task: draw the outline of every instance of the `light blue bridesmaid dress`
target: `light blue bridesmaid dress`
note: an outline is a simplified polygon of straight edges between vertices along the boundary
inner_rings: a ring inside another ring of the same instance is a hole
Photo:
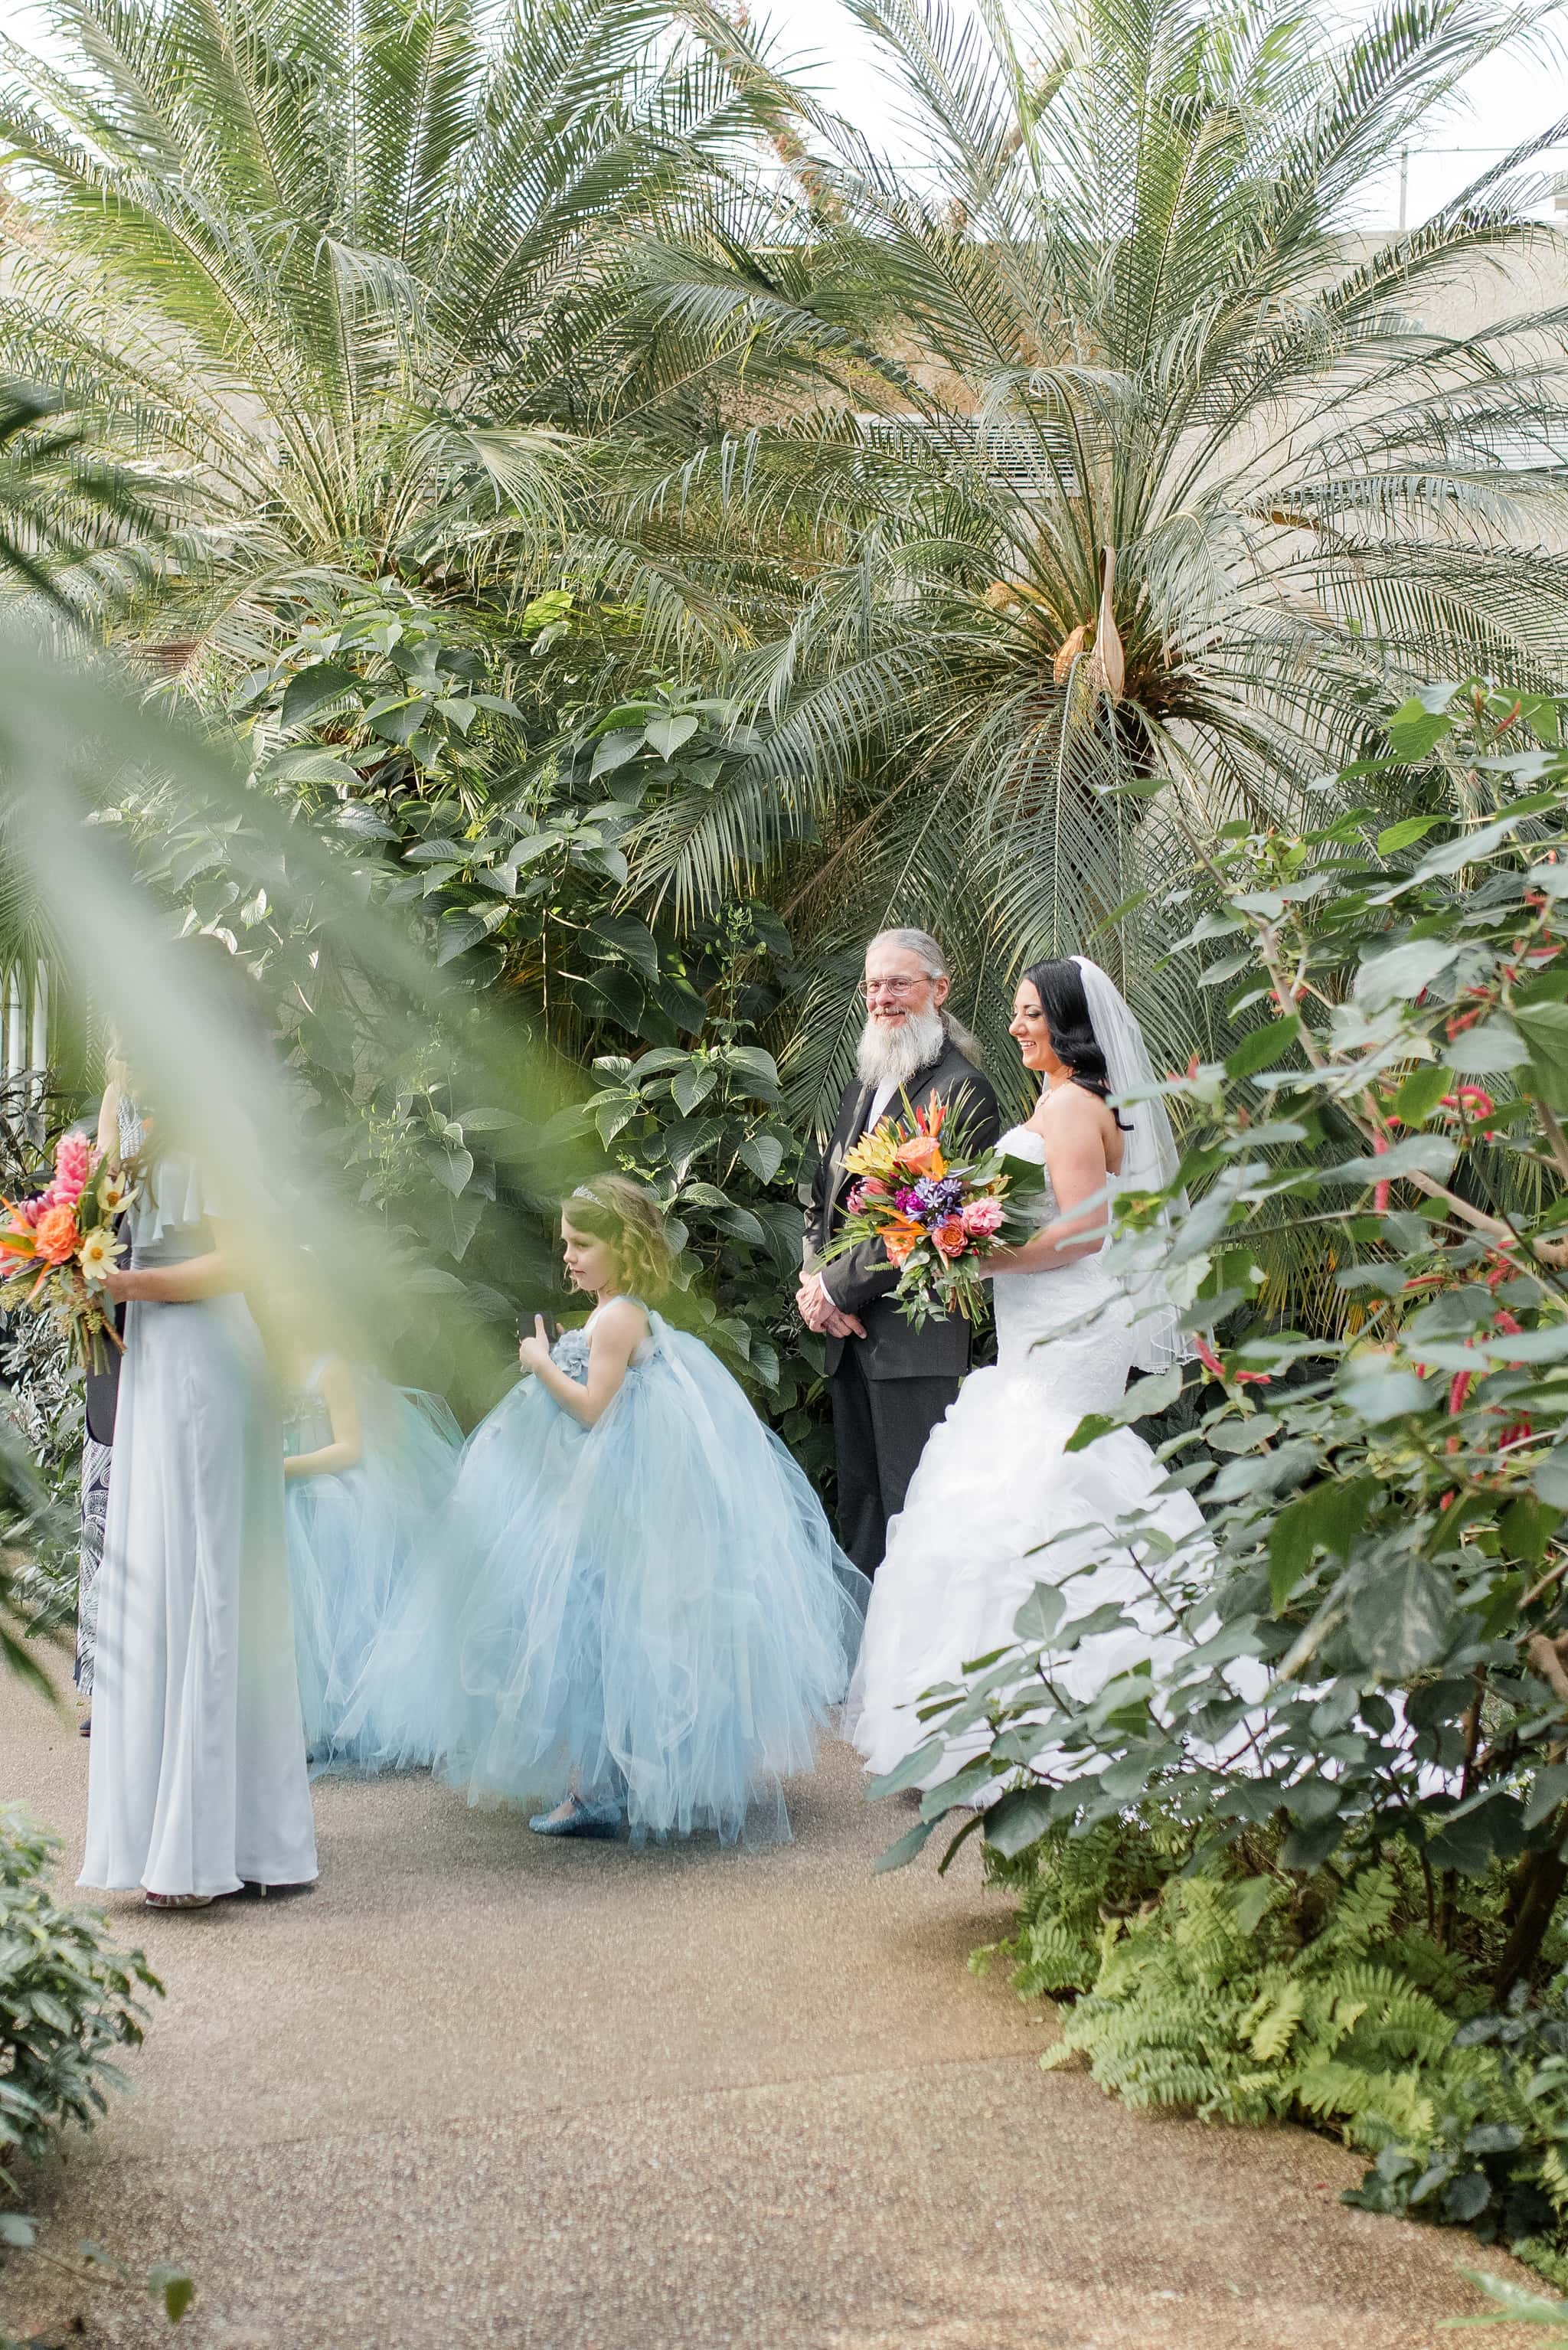
[[[362,1675],[375,1643],[400,1610],[433,1548],[450,1539],[447,1515],[462,1446],[460,1429],[443,1400],[419,1390],[399,1388],[365,1369],[353,1372],[362,1437],[361,1459],[348,1470],[287,1481],[286,1503],[296,1656],[306,1742],[314,1771],[374,1768],[384,1756],[386,1740]],[[313,1451],[334,1440],[320,1382],[329,1357],[314,1365],[286,1428],[286,1450],[294,1455]]]
[[[725,1842],[789,1836],[782,1781],[814,1769],[816,1740],[848,1687],[870,1587],[835,1544],[819,1501],[786,1448],[758,1419],[739,1386],[703,1344],[649,1313],[651,1336],[637,1349],[620,1389],[593,1429],[586,1429],[534,1378],[513,1388],[468,1440],[456,1495],[470,1556],[444,1638],[449,1711],[423,1727],[473,1799],[553,1804],[575,1786],[587,1801],[619,1801],[635,1841],[712,1830]],[[587,1382],[590,1325],[556,1340],[552,1359],[572,1378]],[[428,1621],[423,1653],[437,1651]]]

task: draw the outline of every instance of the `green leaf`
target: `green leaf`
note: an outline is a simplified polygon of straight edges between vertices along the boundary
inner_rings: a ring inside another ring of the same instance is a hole
[[[1568,1446],[1560,1446],[1552,1451],[1534,1470],[1532,1479],[1533,1489],[1542,1501],[1555,1508],[1568,1510]]]
[[[747,1080],[749,1087],[760,1097],[770,1100],[777,1094],[779,1084],[778,1071],[772,1055],[760,1047],[746,1045],[724,1047],[722,1057],[736,1075]]]
[[[1051,1789],[1032,1786],[1009,1791],[987,1810],[983,1829],[985,1846],[1007,1857],[1014,1857],[1040,1838],[1052,1825],[1054,1804]]]
[[[1013,1637],[1016,1642],[1047,1644],[1053,1638],[1061,1624],[1065,1609],[1065,1596],[1058,1585],[1043,1581],[1037,1583],[1018,1609],[1013,1621]]]
[[[617,729],[602,738],[596,750],[590,771],[590,781],[624,765],[643,747],[643,730]]]
[[[736,1156],[765,1185],[771,1184],[783,1163],[784,1146],[781,1139],[774,1134],[763,1133],[747,1137],[739,1144]]]
[[[1183,1382],[1182,1368],[1179,1364],[1159,1374],[1139,1379],[1108,1412],[1085,1415],[1067,1440],[1065,1450],[1070,1452],[1081,1451],[1110,1429],[1128,1425],[1139,1419],[1167,1411],[1179,1399]]]
[[[1417,698],[1406,701],[1388,721],[1386,733],[1394,755],[1404,764],[1416,764],[1425,759],[1451,729],[1452,721],[1443,712],[1428,711]]]
[[[877,1800],[906,1791],[934,1772],[940,1765],[943,1752],[942,1740],[939,1736],[925,1740],[905,1755],[892,1771],[874,1777],[866,1790],[868,1800]]]
[[[1513,1017],[1525,1043],[1542,1099],[1554,1110],[1568,1111],[1568,1003],[1544,1003],[1516,1008]]]
[[[334,663],[322,662],[294,674],[286,691],[280,711],[280,722],[285,728],[304,723],[317,712],[350,696],[358,697],[361,681],[353,672]]]
[[[1301,1025],[1300,1015],[1293,1014],[1249,1034],[1224,1062],[1226,1075],[1233,1079],[1244,1078],[1278,1061],[1298,1035]]]
[[[651,983],[659,976],[659,956],[657,945],[648,926],[635,917],[605,914],[597,917],[588,924],[587,936],[633,967]]]
[[[660,756],[668,760],[696,733],[699,724],[698,717],[687,713],[657,718],[649,722],[645,728],[645,740]]]
[[[1538,1772],[1531,1784],[1524,1814],[1524,1824],[1527,1830],[1532,1830],[1542,1825],[1560,1805],[1568,1801],[1568,1763],[1545,1766]]]
[[[1330,1171],[1333,1180],[1363,1186],[1397,1179],[1418,1172],[1440,1180],[1450,1173],[1458,1154],[1455,1145],[1444,1137],[1422,1132],[1411,1135],[1392,1145],[1386,1152],[1352,1159]]]
[[[1441,1065],[1416,1069],[1403,1082],[1395,1097],[1393,1107],[1397,1118],[1407,1127],[1417,1128],[1423,1125],[1446,1095],[1453,1091],[1454,1081],[1450,1071]]]
[[[1381,855],[1395,854],[1413,845],[1436,827],[1452,821],[1446,813],[1404,819],[1382,830],[1377,836],[1376,846]]]
[[[875,1873],[889,1873],[909,1864],[919,1855],[934,1831],[936,1823],[923,1819],[879,1856],[875,1865]]]
[[[1361,1477],[1345,1482],[1322,1483],[1286,1505],[1275,1520],[1269,1535],[1270,1596],[1278,1613],[1320,1547],[1346,1559],[1380,1489],[1376,1478]]]
[[[696,1107],[714,1088],[718,1082],[719,1072],[711,1063],[695,1062],[675,1073],[671,1086],[673,1097],[683,1116],[689,1117]]]
[[[1366,1663],[1380,1676],[1392,1679],[1407,1679],[1439,1656],[1446,1641],[1452,1592],[1446,1575],[1421,1558],[1407,1557],[1364,1571],[1352,1592],[1348,1614],[1348,1629]]]
[[[187,2273],[166,2266],[158,2266],[150,2271],[148,2281],[149,2290],[153,2298],[161,2300],[165,2314],[170,2324],[177,2325],[191,2308],[195,2296],[194,2282]]]

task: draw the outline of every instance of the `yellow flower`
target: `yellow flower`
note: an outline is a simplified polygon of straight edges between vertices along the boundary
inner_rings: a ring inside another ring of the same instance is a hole
[[[77,1252],[78,1262],[88,1284],[101,1284],[114,1264],[118,1252],[115,1237],[109,1228],[100,1226],[88,1232],[82,1241]]]
[[[124,1211],[132,1201],[135,1196],[134,1188],[128,1174],[121,1170],[106,1173],[101,1179],[99,1187],[99,1198],[105,1216],[111,1219]]]

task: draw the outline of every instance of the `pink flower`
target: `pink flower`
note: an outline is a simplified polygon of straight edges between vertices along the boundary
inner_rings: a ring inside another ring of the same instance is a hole
[[[986,1238],[993,1235],[999,1231],[1003,1220],[1003,1210],[1000,1201],[992,1197],[984,1197],[968,1202],[961,1211],[961,1222],[966,1232],[975,1238]]]
[[[50,1188],[54,1204],[71,1204],[80,1197],[90,1171],[92,1152],[88,1138],[80,1135],[68,1135],[62,1138],[57,1148],[54,1181]]]

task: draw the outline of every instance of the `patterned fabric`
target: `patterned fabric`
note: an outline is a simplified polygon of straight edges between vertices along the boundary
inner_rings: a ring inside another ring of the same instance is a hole
[[[563,1332],[551,1348],[551,1358],[556,1367],[576,1383],[586,1386],[587,1381],[590,1343],[587,1328],[584,1327]]]
[[[83,1434],[80,1493],[81,1503],[77,1644],[75,1675],[77,1686],[82,1696],[91,1696],[96,1638],[99,1575],[102,1565],[111,1459],[111,1450]]]

